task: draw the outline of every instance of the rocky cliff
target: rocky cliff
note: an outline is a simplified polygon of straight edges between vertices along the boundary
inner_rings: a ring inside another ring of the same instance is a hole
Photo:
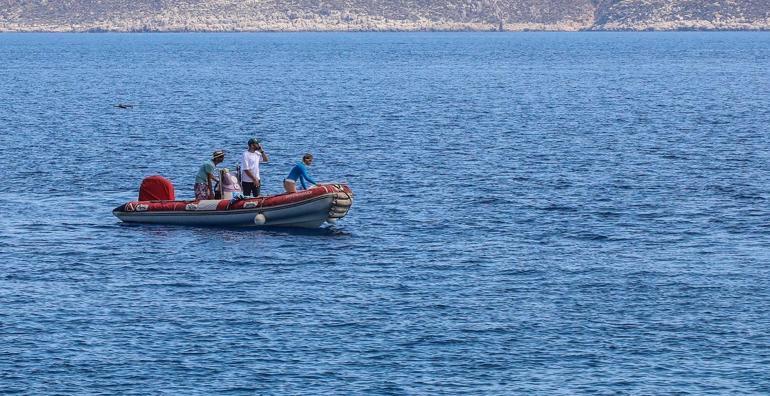
[[[588,30],[760,29],[770,29],[770,0],[476,0],[160,0],[5,0],[0,0],[0,31],[319,31],[464,30],[558,30],[565,31]]]
[[[599,2],[593,28],[601,30],[745,30],[770,29],[770,0],[616,0]]]

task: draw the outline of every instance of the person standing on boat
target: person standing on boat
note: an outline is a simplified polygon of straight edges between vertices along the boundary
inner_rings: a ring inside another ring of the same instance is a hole
[[[241,164],[242,174],[241,173],[242,183],[242,190],[244,195],[250,195],[255,197],[260,195],[261,185],[259,166],[260,162],[269,162],[269,158],[258,139],[252,138],[248,140],[248,150],[243,153]]]
[[[291,170],[289,174],[284,181],[284,187],[287,193],[293,193],[297,191],[296,184],[299,181],[303,189],[307,189],[306,180],[313,187],[317,184],[309,175],[307,167],[311,165],[313,160],[312,154],[308,153],[302,157],[302,161],[297,163]]]
[[[224,160],[225,154],[223,150],[217,150],[212,153],[212,159],[202,164],[196,176],[194,188],[196,200],[214,199],[212,183],[218,180],[216,176],[216,165],[220,163]]]

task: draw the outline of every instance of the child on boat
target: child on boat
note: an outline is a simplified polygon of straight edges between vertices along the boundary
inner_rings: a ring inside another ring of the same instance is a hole
[[[229,172],[229,169],[225,168],[221,170],[222,190],[222,199],[231,199],[241,193],[241,187],[238,181],[236,176]]]

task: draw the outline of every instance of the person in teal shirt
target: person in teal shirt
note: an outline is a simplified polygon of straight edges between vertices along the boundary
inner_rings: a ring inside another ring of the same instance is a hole
[[[312,154],[308,153],[303,156],[302,161],[297,163],[291,170],[289,174],[284,181],[284,187],[287,193],[293,193],[297,191],[296,184],[299,181],[303,189],[307,189],[306,181],[313,186],[317,184],[309,175],[307,167],[311,165],[313,160]]]
[[[225,154],[223,150],[218,150],[212,153],[212,159],[201,165],[197,174],[196,175],[194,188],[196,200],[214,199],[212,183],[219,180],[215,177],[216,165],[220,163],[224,160]]]

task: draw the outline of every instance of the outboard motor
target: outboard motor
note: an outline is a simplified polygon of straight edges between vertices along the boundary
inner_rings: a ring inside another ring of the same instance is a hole
[[[175,201],[175,192],[173,184],[171,181],[159,175],[146,177],[141,183],[139,191],[139,201],[168,200]]]

